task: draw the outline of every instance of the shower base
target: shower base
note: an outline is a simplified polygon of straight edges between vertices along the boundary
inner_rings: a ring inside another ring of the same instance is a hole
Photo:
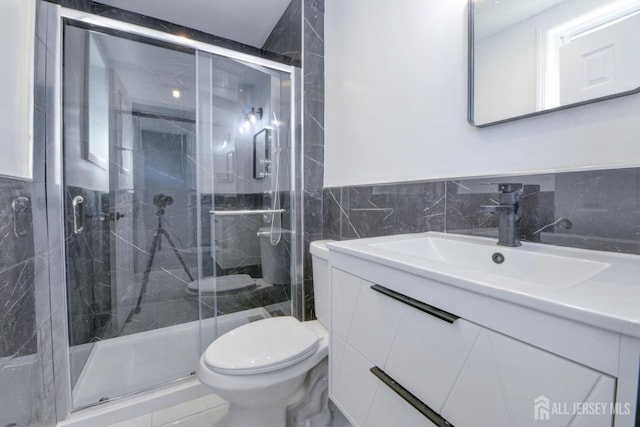
[[[124,397],[193,375],[202,350],[216,337],[216,320],[219,335],[256,319],[272,317],[264,308],[255,308],[199,321],[195,321],[101,341],[94,344],[92,350],[73,390],[73,408],[82,408],[114,400],[120,400]]]

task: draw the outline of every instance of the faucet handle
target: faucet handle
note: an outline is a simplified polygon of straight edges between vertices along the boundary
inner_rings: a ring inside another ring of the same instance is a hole
[[[521,190],[523,187],[523,185],[519,183],[501,183],[499,184],[498,185],[498,190],[503,193],[512,193]]]

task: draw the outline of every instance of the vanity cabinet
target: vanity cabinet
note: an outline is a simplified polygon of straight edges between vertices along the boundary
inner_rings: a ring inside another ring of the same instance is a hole
[[[613,405],[616,399],[617,377],[587,366],[584,360],[577,361],[524,341],[522,336],[514,337],[490,327],[470,313],[449,311],[423,297],[429,294],[429,286],[433,285],[437,303],[460,297],[425,279],[421,286],[420,297],[415,298],[393,280],[393,273],[373,281],[334,267],[331,271],[331,315],[330,390],[331,398],[355,426],[430,426],[483,427],[540,425],[543,419],[548,426],[611,426],[613,422],[612,410],[600,408],[604,404]],[[473,304],[473,294],[464,302]]]

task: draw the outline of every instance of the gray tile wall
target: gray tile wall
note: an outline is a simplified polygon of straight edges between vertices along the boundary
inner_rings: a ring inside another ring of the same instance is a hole
[[[444,231],[445,207],[445,182],[425,182],[421,183],[395,184],[336,188],[327,188],[324,192],[324,238],[337,240],[426,231]]]
[[[287,8],[267,39],[264,44],[263,49],[290,57],[301,63],[302,59],[302,0],[292,0],[290,4]]]
[[[55,425],[51,337],[51,325],[48,283],[48,246],[47,242],[44,153],[45,130],[49,122],[45,113],[52,89],[45,79],[45,64],[54,57],[45,44],[49,18],[46,13],[37,15],[35,47],[34,136],[34,163],[32,180],[15,179],[10,177],[0,177],[0,425],[41,426]]]
[[[303,0],[303,90],[304,94],[303,107],[303,117],[304,129],[303,136],[304,158],[303,162],[304,174],[304,250],[305,318],[310,319],[315,317],[313,310],[313,288],[311,259],[309,251],[310,242],[322,238],[322,192],[324,177],[324,0]]]
[[[417,183],[401,183],[355,187],[325,188],[323,196],[323,237],[336,240],[395,234],[434,231],[497,237],[497,220],[495,216],[483,213],[480,206],[498,203],[497,182],[525,183],[522,206],[521,240],[596,250],[640,254],[640,168],[625,169],[559,173],[540,175],[492,177],[488,178],[448,180]]]
[[[34,273],[34,253],[31,202],[31,182],[0,177],[0,314],[0,358],[9,357],[17,357],[35,353],[37,351],[35,334]]]
[[[320,0],[293,0],[265,44],[264,49],[296,58],[302,58],[303,78],[303,111],[303,169],[304,189],[303,202],[304,216],[303,220],[304,234],[304,274],[305,318],[310,319],[315,317],[313,310],[313,294],[311,260],[308,248],[311,241],[321,239],[323,235],[322,205],[323,201],[324,149],[324,2]]]
[[[38,325],[36,313],[35,264],[34,238],[32,206],[34,182],[2,177],[0,181],[0,425],[36,425],[39,420],[39,408],[42,379],[42,351],[38,342]]]

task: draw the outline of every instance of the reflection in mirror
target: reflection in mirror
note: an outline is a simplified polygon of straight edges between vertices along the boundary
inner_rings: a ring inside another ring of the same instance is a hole
[[[635,50],[640,36],[640,0],[470,0],[470,65],[469,122],[476,126],[483,126],[640,91],[640,54]]]
[[[88,113],[87,124],[88,130],[87,147],[86,151],[88,160],[103,169],[107,169],[108,163],[109,147],[108,143],[109,111],[108,107],[109,93],[109,86],[108,73],[103,56],[98,46],[99,42],[95,34],[87,33],[89,51],[88,72]]]
[[[270,140],[271,130],[264,128],[253,136],[253,157],[254,179],[262,179],[266,178],[269,172],[270,156],[270,146],[271,142]]]

